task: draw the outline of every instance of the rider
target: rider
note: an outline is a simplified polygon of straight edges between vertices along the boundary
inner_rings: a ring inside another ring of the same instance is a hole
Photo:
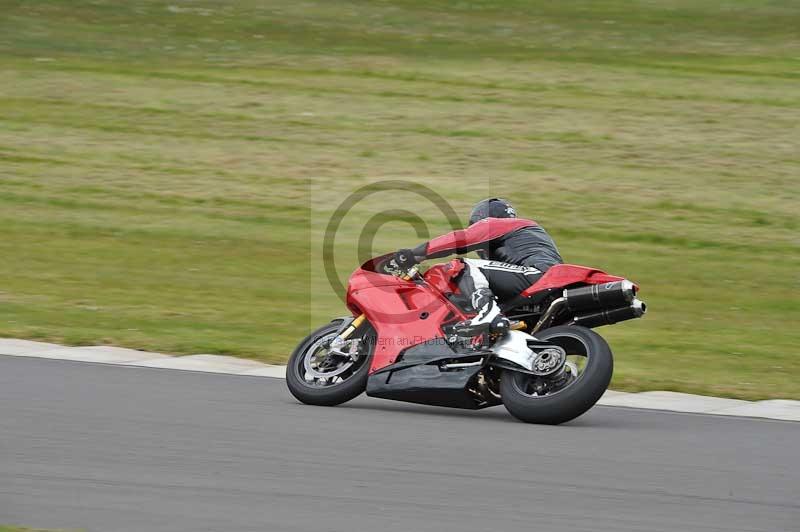
[[[503,333],[509,329],[509,321],[502,313],[497,301],[508,301],[533,284],[553,265],[564,263],[553,240],[545,230],[534,221],[516,217],[516,212],[508,201],[500,198],[488,198],[477,203],[470,214],[468,229],[455,231],[436,238],[413,249],[403,249],[396,252],[394,260],[399,267],[407,269],[423,260],[476,251],[481,259],[460,258],[463,268],[456,279],[461,294],[469,299],[473,308],[477,313],[471,320],[462,323],[459,327],[464,335],[475,335],[485,332]]]

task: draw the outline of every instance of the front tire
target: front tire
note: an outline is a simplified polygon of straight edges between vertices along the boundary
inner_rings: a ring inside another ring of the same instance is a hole
[[[323,406],[334,406],[348,401],[358,396],[365,390],[369,369],[373,342],[369,341],[371,337],[369,325],[361,326],[367,332],[357,332],[353,337],[361,336],[364,340],[358,359],[342,371],[340,367],[335,369],[329,374],[339,373],[327,379],[324,377],[325,373],[316,368],[312,369],[314,375],[309,379],[309,360],[317,355],[309,350],[324,349],[324,341],[334,338],[339,327],[339,322],[333,322],[314,331],[301,342],[291,355],[287,365],[286,382],[291,394],[304,404]]]
[[[537,377],[511,370],[503,370],[500,382],[500,393],[505,407],[515,417],[525,422],[554,425],[569,421],[588,411],[601,397],[609,385],[613,371],[613,356],[608,344],[601,336],[590,329],[579,326],[557,326],[536,334],[536,338],[563,347],[569,356],[585,357],[585,364],[581,372],[561,388],[542,395],[531,392],[531,386]]]

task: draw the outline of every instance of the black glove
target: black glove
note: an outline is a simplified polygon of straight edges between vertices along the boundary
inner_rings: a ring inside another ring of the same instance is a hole
[[[407,270],[420,262],[417,259],[412,250],[408,249],[401,249],[395,253],[394,258],[394,262],[400,269]]]

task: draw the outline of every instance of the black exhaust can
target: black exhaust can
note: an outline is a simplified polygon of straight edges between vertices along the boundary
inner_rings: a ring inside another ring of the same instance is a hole
[[[564,290],[567,308],[571,311],[593,310],[626,307],[632,304],[636,294],[636,288],[634,284],[627,280],[618,281]]]
[[[644,302],[635,298],[631,305],[626,307],[605,310],[575,317],[573,323],[590,328],[617,323],[623,321],[642,317],[646,311],[646,306]]]

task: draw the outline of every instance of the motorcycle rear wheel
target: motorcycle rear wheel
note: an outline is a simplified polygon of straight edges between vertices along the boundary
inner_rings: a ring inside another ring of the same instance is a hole
[[[339,322],[332,322],[312,332],[301,342],[291,355],[287,365],[286,382],[291,394],[302,403],[320,406],[334,406],[348,401],[358,396],[365,390],[374,342],[369,341],[372,329],[365,326],[366,331],[361,334],[366,341],[356,361],[341,360],[338,366],[332,366],[323,368],[319,365],[315,367],[314,363],[317,359],[317,351],[326,351],[325,342],[334,338],[339,327]]]
[[[515,417],[525,422],[531,423],[555,425],[569,421],[583,414],[597,402],[606,390],[610,382],[613,371],[613,355],[607,343],[601,336],[590,329],[579,326],[556,326],[536,334],[536,338],[562,347],[569,356],[585,357],[585,364],[582,371],[576,376],[572,376],[562,387],[550,390],[540,395],[538,391],[534,391],[536,383],[541,385],[541,378],[508,369],[503,371],[500,381],[500,393],[504,406]]]

